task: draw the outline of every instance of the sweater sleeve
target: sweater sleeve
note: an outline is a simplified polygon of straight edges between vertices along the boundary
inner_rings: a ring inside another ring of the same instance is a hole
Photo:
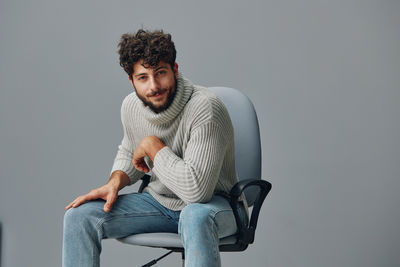
[[[118,147],[118,149],[112,168],[111,173],[117,170],[120,170],[126,173],[130,179],[130,184],[136,183],[144,174],[135,168],[132,162],[135,145],[133,144],[132,135],[129,131],[127,127],[127,120],[129,116],[127,116],[126,106],[126,102],[125,100],[121,108],[121,120],[122,122],[124,135],[121,143]]]
[[[215,187],[217,183],[224,158],[228,141],[232,138],[232,128],[227,127],[213,122],[209,122],[192,130],[183,158],[178,157],[170,148],[166,146],[157,153],[154,159],[154,165],[152,172],[159,178],[162,183],[187,204],[198,202],[206,202],[210,200],[214,192]]]

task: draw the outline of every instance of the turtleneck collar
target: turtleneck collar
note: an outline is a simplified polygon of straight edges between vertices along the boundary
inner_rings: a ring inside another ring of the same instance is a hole
[[[168,123],[177,117],[183,109],[190,98],[192,94],[194,87],[192,83],[188,80],[184,78],[182,74],[178,71],[177,86],[175,96],[170,106],[165,110],[159,113],[156,113],[147,106],[145,106],[143,102],[137,97],[136,92],[134,95],[135,99],[140,102],[139,107],[139,111],[141,116],[145,119],[152,123],[159,125]]]

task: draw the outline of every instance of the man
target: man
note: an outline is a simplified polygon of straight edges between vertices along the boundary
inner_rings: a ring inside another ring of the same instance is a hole
[[[77,198],[66,207],[67,211],[64,218],[63,266],[99,266],[99,258],[102,238],[118,238],[133,234],[149,232],[171,232],[180,234],[185,250],[186,266],[220,266],[218,239],[236,233],[236,224],[228,200],[224,197],[237,181],[234,159],[234,140],[232,123],[224,105],[215,95],[205,88],[194,85],[178,72],[175,47],[170,35],[159,31],[150,31],[140,30],[134,34],[123,34],[119,44],[120,64],[127,73],[135,92],[128,95],[122,103],[121,116],[124,132],[124,136],[115,158],[109,181],[104,185]],[[152,171],[150,182],[143,192],[117,196],[119,191],[124,187],[136,182],[148,171]],[[242,218],[246,218],[244,207],[241,207]]]

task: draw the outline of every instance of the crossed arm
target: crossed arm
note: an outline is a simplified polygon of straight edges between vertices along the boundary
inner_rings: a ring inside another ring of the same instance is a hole
[[[101,199],[105,200],[104,209],[105,212],[109,212],[111,209],[113,204],[116,200],[118,195],[118,191],[126,186],[131,182],[128,176],[125,172],[117,170],[113,172],[108,182],[104,185],[98,188],[92,190],[88,193],[78,197],[65,207],[66,211],[72,207],[75,208],[84,203],[90,200]],[[133,156],[132,162],[136,169],[140,171],[145,173],[149,171],[149,169],[144,160],[144,157],[147,156],[154,162],[154,158],[159,150],[166,146],[158,137],[154,136],[150,136],[144,138],[139,144],[136,149]]]

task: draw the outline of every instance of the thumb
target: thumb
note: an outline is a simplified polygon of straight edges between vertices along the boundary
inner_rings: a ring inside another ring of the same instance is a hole
[[[109,212],[111,209],[117,197],[116,194],[109,194],[107,197],[107,198],[106,202],[104,206],[104,210],[105,212]]]

